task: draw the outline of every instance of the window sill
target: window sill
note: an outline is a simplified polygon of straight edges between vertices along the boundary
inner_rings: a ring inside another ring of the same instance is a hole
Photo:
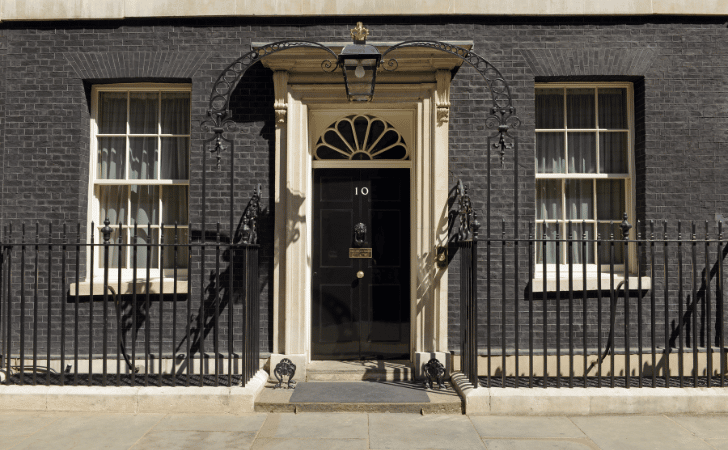
[[[109,280],[108,285],[108,294],[115,295],[120,285],[121,291],[117,293],[120,295],[143,294],[147,294],[147,285],[149,294],[159,294],[161,290],[165,294],[173,294],[175,290],[175,282],[173,278],[161,278],[157,277],[149,279],[149,283],[144,279],[137,279],[136,284],[129,280],[122,280],[120,284],[117,280]],[[104,283],[103,279],[94,279],[93,282],[89,281],[85,281],[78,283],[78,295],[83,296],[90,296],[92,291],[91,288],[93,285],[93,292],[94,296],[99,296],[104,294]],[[188,281],[186,276],[177,276],[176,286],[178,294],[186,294],[188,291]],[[69,295],[75,296],[77,291],[77,283],[70,283]]]
[[[577,278],[576,273],[572,280],[572,288],[574,292],[579,291],[583,291],[586,284],[586,291],[598,291],[598,277],[596,274],[592,275],[587,274],[586,280],[580,273]],[[646,276],[639,277],[635,276],[629,276],[628,279],[630,291],[637,290],[640,280],[642,290],[647,290],[651,289],[651,278]],[[531,285],[533,293],[543,292],[544,288],[544,279],[541,277],[532,279]],[[546,292],[557,292],[557,280],[555,276],[549,276],[546,280]],[[610,274],[601,274],[601,290],[609,290],[611,287]],[[569,291],[569,277],[567,273],[566,277],[562,274],[559,280],[560,284],[560,291]],[[620,287],[620,291],[624,286],[619,286],[621,282],[625,281],[625,277],[623,273],[614,273],[614,288]]]

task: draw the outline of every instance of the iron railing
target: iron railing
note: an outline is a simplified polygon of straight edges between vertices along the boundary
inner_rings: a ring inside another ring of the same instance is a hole
[[[512,387],[672,387],[726,386],[726,362],[723,264],[728,250],[720,222],[714,228],[706,222],[699,232],[696,222],[670,224],[666,221],[639,223],[630,235],[626,217],[622,224],[613,224],[617,235],[590,237],[571,233],[578,223],[565,223],[566,236],[535,236],[534,223],[528,225],[529,237],[506,236],[518,229],[503,222],[497,236],[480,238],[481,254],[477,254],[478,237],[451,244],[451,251],[460,252],[460,346],[461,369],[473,385]],[[590,252],[595,247],[598,264],[576,264],[577,259]],[[546,254],[564,255],[559,264],[541,264]],[[620,225],[626,234],[619,237]]]
[[[0,269],[0,368],[5,372],[6,384],[83,385],[215,385],[245,385],[259,369],[259,299],[258,266],[259,248],[257,244],[233,243],[217,229],[215,233],[181,233],[176,225],[152,242],[142,240],[141,235],[152,236],[152,227],[133,227],[127,231],[134,235],[126,242],[112,240],[108,220],[102,231],[102,242],[94,242],[93,232],[87,243],[80,224],[70,234],[65,225],[58,234],[49,225],[42,228],[36,224],[31,234],[24,224],[20,231],[6,228],[3,235]],[[214,269],[205,271],[205,260]]]

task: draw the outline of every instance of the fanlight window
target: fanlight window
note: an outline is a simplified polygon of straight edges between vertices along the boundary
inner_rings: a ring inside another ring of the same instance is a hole
[[[326,129],[318,140],[315,147],[315,160],[371,160],[375,159],[398,160],[409,160],[409,150],[401,134],[389,123],[377,117],[359,114],[347,116],[338,120]]]

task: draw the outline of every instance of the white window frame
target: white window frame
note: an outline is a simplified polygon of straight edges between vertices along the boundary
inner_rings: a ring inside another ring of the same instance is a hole
[[[191,167],[188,162],[188,178],[180,180],[156,179],[128,179],[130,160],[128,153],[125,158],[127,180],[100,179],[97,177],[98,159],[98,149],[97,145],[99,109],[99,93],[104,92],[189,92],[191,97],[191,85],[179,83],[125,83],[120,84],[96,85],[92,87],[91,103],[89,189],[88,191],[87,242],[91,242],[91,236],[94,232],[94,242],[99,244],[100,229],[104,227],[103,223],[96,223],[100,210],[100,204],[95,192],[97,186],[116,185],[188,186]],[[164,292],[169,293],[173,292],[173,286],[166,286],[175,273],[173,268],[162,269],[158,267],[149,269],[150,281],[154,282],[151,291],[158,291],[160,281],[164,280]],[[103,278],[103,247],[97,246],[94,252],[94,286]],[[178,284],[177,293],[186,292],[188,268],[177,268]],[[134,277],[134,271],[130,266],[121,270],[122,281],[129,283]],[[133,134],[134,137],[191,137],[191,135],[162,135],[159,127],[156,134]],[[136,279],[144,283],[147,276],[147,268],[137,268]],[[109,268],[109,280],[118,283],[118,268]],[[182,238],[185,231],[189,237],[189,217],[186,224],[177,226]],[[133,226],[124,219],[124,226],[128,229],[126,243],[130,242]],[[160,223],[163,216],[162,195],[160,190],[158,211]],[[127,247],[128,253],[126,257],[127,265],[131,266],[131,247]],[[152,225],[152,230],[158,229],[160,239],[162,230],[160,224]],[[126,134],[112,136],[127,137],[127,150],[129,134],[128,121]],[[91,263],[91,252],[87,252],[87,268]],[[164,229],[174,229],[174,224],[164,224]],[[90,270],[87,269],[86,281],[90,281]],[[110,227],[116,231],[118,224],[111,223]],[[160,250],[157,256],[157,266],[159,266]],[[180,247],[188,243],[179,240]],[[147,226],[140,226],[139,230],[146,230]],[[189,215],[189,188],[187,202]],[[83,293],[85,286],[80,286],[79,290]],[[192,129],[190,112],[190,134]],[[127,207],[127,215],[132,208]],[[161,166],[158,171],[161,177]],[[117,286],[110,282],[111,287]],[[102,289],[95,291],[101,293]],[[127,109],[129,104],[127,99]]]
[[[568,140],[565,132],[596,132],[596,163],[598,168],[599,160],[599,122],[597,117],[596,128],[580,129],[569,129],[566,120],[568,106],[566,102],[566,89],[590,88],[595,90],[595,110],[598,115],[598,88],[625,88],[627,97],[627,129],[609,129],[609,132],[627,132],[627,163],[628,173],[622,174],[581,173],[575,174],[535,173],[536,180],[562,180],[562,217],[557,221],[536,220],[535,233],[539,224],[546,222],[564,224],[564,234],[568,234],[565,203],[566,192],[564,184],[566,180],[584,180],[617,179],[625,180],[625,206],[629,222],[634,226],[630,231],[630,239],[635,237],[635,189],[634,176],[635,172],[634,111],[634,93],[633,84],[629,82],[556,82],[552,83],[536,83],[535,88],[564,89],[564,129],[535,129],[535,136],[539,133],[564,133],[565,163],[568,167]],[[598,256],[596,243],[592,243],[595,264],[586,264],[587,274],[589,289],[597,287],[595,282],[598,272]],[[563,280],[569,280],[569,267],[566,257],[569,245],[562,243],[561,250],[564,264],[558,264],[560,273],[561,289],[568,289],[568,285],[564,284]],[[582,289],[583,264],[573,263],[573,278],[577,280],[573,289]],[[628,256],[629,270],[630,275],[636,272],[636,251],[633,245],[630,245]],[[597,191],[593,188],[593,220],[586,220],[587,224],[609,223],[597,219]],[[550,280],[555,281],[557,264],[546,263],[546,275]],[[543,264],[536,259],[534,278],[542,280],[544,275]],[[614,265],[615,272],[619,274],[615,279],[615,285],[624,278],[624,263]],[[601,264],[602,279],[609,278],[610,264]],[[609,241],[610,236],[600,236],[606,246]],[[555,290],[554,283],[550,282],[548,291]],[[583,237],[574,232],[574,239],[579,240]],[[543,285],[534,285],[534,291],[540,290]],[[592,240],[596,238],[597,227],[595,225]],[[610,284],[601,283],[604,289],[608,289]],[[615,241],[621,239],[621,235],[615,235]],[[580,219],[573,224],[582,224]],[[561,235],[561,240],[569,237]],[[534,148],[535,159],[538,157]],[[537,240],[543,236],[535,236]],[[622,221],[615,221],[615,225]]]

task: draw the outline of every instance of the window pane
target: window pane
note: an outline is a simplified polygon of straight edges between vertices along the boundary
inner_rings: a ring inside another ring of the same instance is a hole
[[[147,224],[158,225],[159,213],[158,215],[159,203],[159,186],[152,186],[132,185],[130,198],[131,200],[131,225],[136,224],[142,226],[146,226]]]
[[[125,179],[126,138],[98,138],[97,145],[98,149],[97,156],[97,178],[102,179]]]
[[[564,129],[564,100],[563,89],[552,89],[538,88],[536,91],[536,129]]]
[[[144,93],[132,92],[130,95],[129,122],[130,128],[130,133],[135,134],[157,134],[158,93]]]
[[[165,247],[163,252],[164,256],[164,269],[173,269],[175,266],[175,246],[170,244],[175,244],[175,232],[174,228],[166,228],[163,230]],[[185,228],[177,228],[177,243],[179,244],[176,249],[176,261],[178,269],[187,268],[188,264],[188,246],[187,248],[188,230]]]
[[[593,180],[565,180],[566,196],[566,208],[567,206],[566,217],[567,220],[593,220]]]
[[[187,208],[188,202],[188,186],[162,186],[162,207],[163,209],[162,222],[167,225],[173,225],[175,222],[179,225],[188,224],[188,212]]]
[[[544,252],[544,242],[537,242],[537,263],[544,263],[544,254],[545,252],[545,262],[548,264],[554,264],[562,258],[557,259],[556,244],[555,242],[546,242],[546,248]],[[559,230],[559,225],[551,223],[547,224],[543,223],[538,223],[536,229],[536,239],[556,239],[557,233]],[[562,244],[560,248],[564,248]]]
[[[594,238],[594,224],[584,224],[580,222],[576,222],[571,225],[573,243],[571,245],[571,250],[567,249],[567,256],[570,252],[572,256],[572,262],[575,264],[594,264],[594,251],[593,242],[587,242],[590,240]],[[586,237],[587,243],[582,240]],[[580,274],[575,271],[575,275]],[[568,224],[567,226],[567,234],[568,232]]]
[[[537,220],[562,220],[562,215],[561,204],[562,200],[561,189],[561,180],[537,180],[536,183]]]
[[[536,163],[537,173],[565,173],[565,156],[564,137],[563,133],[536,133]]]
[[[598,92],[599,116],[599,127],[607,129],[627,129],[627,112],[626,89],[622,88],[600,88]]]
[[[153,269],[158,267],[158,256],[159,254],[157,245],[159,241],[158,242],[159,229],[151,229],[151,235],[149,235],[146,227],[142,228],[138,227],[136,238],[132,237],[132,242],[138,244],[136,248],[136,260],[138,269],[143,269],[147,267],[147,255],[150,249],[150,263],[149,267]],[[134,248],[132,248],[133,253]]]
[[[161,179],[167,179],[180,180],[189,178],[189,138],[161,138],[162,152],[162,162]]]
[[[596,173],[596,133],[587,133],[577,132],[568,134],[569,171],[571,173]]]
[[[610,264],[612,248],[614,249],[614,264],[623,264],[624,245],[621,241],[622,237],[619,223],[600,223],[598,226],[598,232],[603,242],[599,246],[598,250],[599,264]],[[610,286],[603,286],[604,288],[608,288]],[[612,239],[614,239],[613,246],[612,243]]]
[[[616,132],[606,133],[600,132],[599,136],[600,158],[600,173],[628,173],[627,142],[628,133],[624,132]]]
[[[598,205],[597,206],[597,216],[598,220],[612,220],[621,222],[624,212],[626,212],[625,199],[625,180],[596,180]]]
[[[96,186],[96,193],[99,203],[99,215],[96,219],[96,225],[101,225],[107,217],[112,225],[118,224],[119,222],[126,223],[127,217],[127,212],[128,186]]]
[[[108,256],[109,260],[109,268],[119,268],[119,256],[121,252],[121,267],[126,268],[126,247],[123,246],[119,247],[119,229],[115,228],[111,234]],[[98,254],[99,262],[98,267],[103,267],[104,259],[104,247],[100,247],[100,250]],[[122,235],[122,243],[126,243],[127,230],[123,228]],[[103,243],[103,233],[98,229],[98,243]]]
[[[595,93],[594,89],[567,89],[567,128],[595,128],[596,123],[595,116]]]
[[[98,132],[101,134],[126,134],[127,100],[127,92],[101,92],[99,95],[99,111]]]
[[[188,135],[190,132],[190,97],[189,93],[183,92],[174,92],[170,93],[162,93],[161,116],[161,133],[164,134]]]
[[[130,150],[130,179],[157,179],[158,174],[159,158],[157,147],[157,137],[145,137],[143,138],[129,138]]]

